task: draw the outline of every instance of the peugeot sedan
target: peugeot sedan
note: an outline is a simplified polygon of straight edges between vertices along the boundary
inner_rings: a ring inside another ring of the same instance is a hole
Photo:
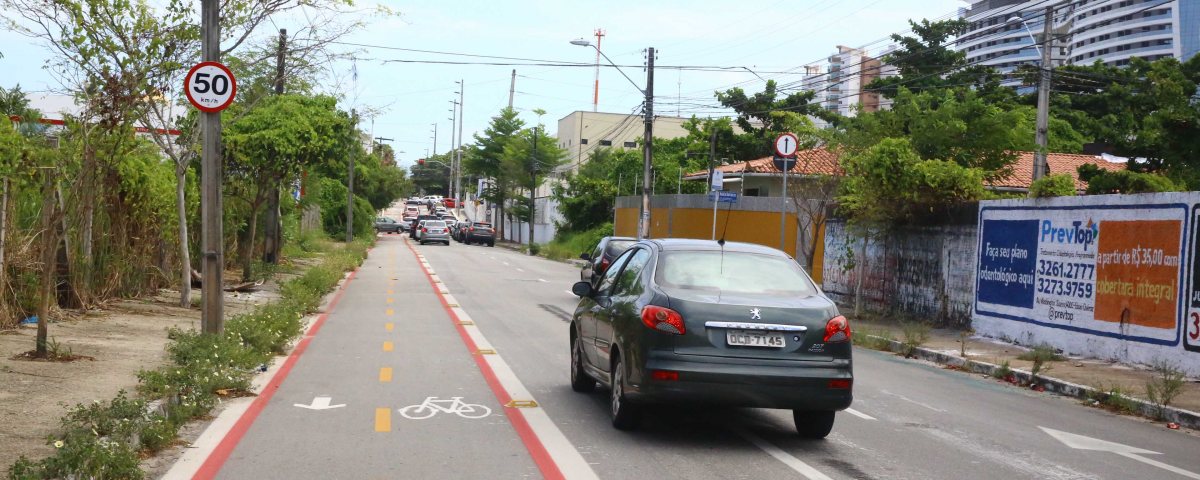
[[[582,393],[594,389],[597,383],[609,387],[612,422],[617,429],[635,429],[642,405],[659,403],[790,409],[800,436],[819,439],[831,433],[836,411],[850,407],[853,381],[849,323],[794,260],[779,250],[752,244],[678,239],[660,239],[638,242],[618,257],[595,283],[577,282],[572,291],[581,298],[570,325],[571,388]]]

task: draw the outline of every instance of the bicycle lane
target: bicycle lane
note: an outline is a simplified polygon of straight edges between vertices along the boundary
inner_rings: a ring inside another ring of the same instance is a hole
[[[541,476],[538,468],[464,343],[419,262],[399,236],[382,236],[374,250],[278,391],[243,436],[215,477],[223,479],[432,478],[513,478]],[[440,409],[424,408],[421,404],[438,405]]]

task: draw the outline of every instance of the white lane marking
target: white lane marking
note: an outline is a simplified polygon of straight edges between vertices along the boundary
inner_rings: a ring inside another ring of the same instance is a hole
[[[521,408],[520,412],[555,464],[566,479],[600,480],[589,464],[543,409],[539,407]],[[535,399],[511,369],[500,353],[482,356],[491,368],[502,388],[514,399]],[[442,294],[445,302],[460,305],[452,310],[461,322],[470,322],[471,325],[460,325],[479,349],[495,349],[484,336],[478,326],[458,301],[448,294]]]
[[[517,271],[520,272],[524,272],[524,270],[520,268],[516,268]]]
[[[831,478],[805,463],[742,427],[738,425],[729,425],[729,428],[768,454],[786,465],[810,480],[832,480]]]
[[[544,279],[538,278],[540,279],[536,279],[540,282],[544,283],[548,283],[548,281]]]
[[[493,256],[490,258],[495,259],[497,258]]]
[[[1042,430],[1067,446],[1074,449],[1110,452],[1190,478],[1200,479],[1200,475],[1180,468],[1140,456],[1140,454],[1159,455],[1162,453],[1107,441],[1038,426]]]
[[[510,265],[508,262],[502,262],[503,264],[507,266]]]
[[[576,296],[573,291],[565,290],[564,291],[572,296]]]
[[[882,393],[900,398],[901,399],[920,406],[939,412],[945,413],[945,410],[936,408],[926,404],[912,400],[902,395],[896,394],[885,390],[881,390]]]
[[[858,411],[852,408],[846,408],[845,412],[866,420],[878,420],[871,416],[864,413]]]

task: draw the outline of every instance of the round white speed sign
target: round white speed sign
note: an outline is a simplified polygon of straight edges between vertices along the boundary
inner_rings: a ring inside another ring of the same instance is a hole
[[[236,93],[236,82],[232,73],[228,68],[217,62],[202,62],[193,67],[188,73],[185,79],[185,93],[190,102],[198,109],[205,112],[218,112],[231,105]]]

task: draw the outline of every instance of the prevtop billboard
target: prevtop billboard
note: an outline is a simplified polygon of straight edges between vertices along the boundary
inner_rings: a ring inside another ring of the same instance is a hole
[[[1200,365],[1200,354],[1184,352],[1200,350],[1200,272],[1194,256],[1200,193],[1174,193],[1170,194],[1118,195],[982,202],[980,207],[974,316],[977,330],[1017,339],[1023,343],[1045,341],[1071,352],[1132,361],[1150,361],[1157,357],[1178,357],[1193,365]]]

